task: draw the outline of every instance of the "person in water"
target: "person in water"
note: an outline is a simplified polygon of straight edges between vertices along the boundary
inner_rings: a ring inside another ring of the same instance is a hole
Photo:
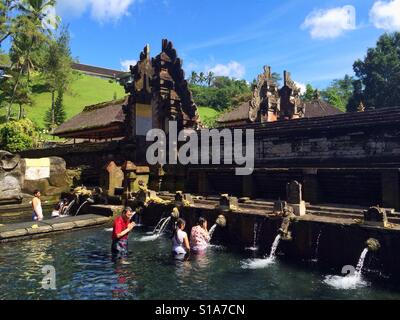
[[[132,231],[136,224],[131,221],[134,215],[133,210],[129,207],[125,207],[121,215],[117,217],[114,221],[112,237],[112,252],[115,257],[120,258],[126,257],[128,253],[128,241],[129,233]]]
[[[183,219],[179,218],[176,223],[176,227],[173,234],[172,239],[173,244],[172,251],[175,256],[185,256],[189,254],[190,252],[190,248],[188,236],[186,232],[184,231],[186,224],[186,223]]]
[[[34,190],[33,195],[34,196],[31,202],[33,212],[32,213],[32,220],[35,221],[42,221],[43,219],[43,211],[41,202],[40,198],[41,196],[41,192],[38,190]]]
[[[205,218],[201,217],[198,220],[197,225],[192,228],[191,233],[190,239],[191,249],[196,252],[200,252],[205,250],[209,244],[210,240],[210,236],[208,230],[207,221]]]

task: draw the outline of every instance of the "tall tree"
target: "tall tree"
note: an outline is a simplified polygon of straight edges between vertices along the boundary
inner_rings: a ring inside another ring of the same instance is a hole
[[[56,101],[53,108],[49,108],[46,113],[45,118],[45,123],[47,127],[47,128],[51,129],[58,125],[62,124],[66,119],[66,114],[64,106],[63,92],[58,92]]]
[[[52,96],[51,102],[50,113],[51,114],[50,129],[57,125],[61,124],[59,115],[62,105],[62,98],[64,94],[68,90],[73,79],[73,75],[71,66],[72,62],[71,52],[69,44],[70,39],[68,29],[63,27],[58,38],[51,40],[46,49],[43,64],[43,76],[47,84]],[[61,96],[61,103],[58,109],[56,107],[56,92],[60,98]]]
[[[368,49],[366,57],[362,60],[358,60],[354,63],[353,68],[362,85],[364,104],[366,108],[379,108],[399,106],[400,96],[400,33],[396,32],[391,34],[384,33],[377,42],[376,47]]]
[[[14,102],[18,87],[21,79],[24,74],[28,74],[28,80],[29,78],[30,72],[34,66],[32,59],[32,54],[36,46],[40,45],[48,39],[48,36],[51,32],[49,28],[51,27],[49,17],[51,16],[49,11],[55,4],[55,0],[20,0],[18,3],[18,9],[21,14],[15,18],[14,30],[12,35],[13,39],[10,54],[12,62],[12,68],[17,70],[17,74],[14,86],[12,91],[11,98],[8,108],[7,115],[7,122],[11,115],[12,106]],[[57,19],[53,23],[57,24]]]

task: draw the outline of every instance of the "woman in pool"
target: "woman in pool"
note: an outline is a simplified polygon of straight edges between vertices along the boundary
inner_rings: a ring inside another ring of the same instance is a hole
[[[209,244],[210,240],[210,237],[207,226],[207,220],[204,218],[200,217],[198,220],[197,226],[193,227],[191,233],[190,241],[191,245],[191,249],[195,252],[201,252],[205,250]]]
[[[179,257],[185,256],[190,253],[190,248],[188,236],[186,232],[184,231],[186,224],[186,223],[183,219],[179,218],[176,223],[176,227],[174,231],[172,239],[173,243],[173,247],[172,250],[174,255],[177,256],[181,256]]]

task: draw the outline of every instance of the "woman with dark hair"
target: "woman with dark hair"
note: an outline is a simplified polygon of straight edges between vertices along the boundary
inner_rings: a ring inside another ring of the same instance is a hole
[[[210,237],[207,226],[207,221],[205,218],[201,217],[198,220],[198,221],[196,226],[192,228],[190,240],[191,245],[191,249],[196,252],[200,252],[205,250],[207,247],[210,241]]]
[[[188,236],[186,232],[184,231],[186,224],[186,223],[183,219],[179,218],[176,222],[176,227],[174,231],[172,239],[173,243],[173,247],[172,249],[173,253],[176,257],[178,255],[180,256],[188,254],[190,252],[190,248]]]

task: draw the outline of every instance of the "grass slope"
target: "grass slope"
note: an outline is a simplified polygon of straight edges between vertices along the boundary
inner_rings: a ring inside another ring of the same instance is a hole
[[[114,82],[110,83],[108,80],[79,74],[74,82],[72,83],[70,92],[64,96],[64,104],[68,119],[81,112],[85,106],[107,101],[113,100],[115,94],[118,99],[124,97],[125,93],[123,87]],[[39,82],[34,88],[33,102],[34,100],[33,106],[25,106],[25,111],[28,118],[37,123],[40,127],[44,127],[44,119],[46,111],[51,107],[51,93],[40,91],[41,83]]]

